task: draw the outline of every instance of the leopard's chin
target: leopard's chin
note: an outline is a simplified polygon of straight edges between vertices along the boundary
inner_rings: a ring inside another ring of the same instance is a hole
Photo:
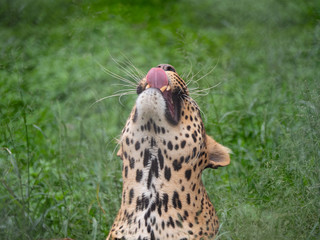
[[[163,92],[159,89],[155,88],[148,88],[150,89],[144,90],[141,94],[140,93],[136,102],[136,110],[134,116],[134,120],[135,122],[138,118],[147,120],[152,117],[154,120],[160,119],[161,120],[165,120],[171,124],[176,125],[179,123],[181,110],[181,102],[180,97],[174,94],[170,91]]]

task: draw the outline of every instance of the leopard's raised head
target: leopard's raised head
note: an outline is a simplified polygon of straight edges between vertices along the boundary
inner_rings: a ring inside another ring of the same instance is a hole
[[[219,226],[218,219],[214,207],[210,201],[201,179],[202,171],[206,168],[215,168],[225,166],[230,163],[229,150],[218,143],[206,133],[199,109],[195,101],[190,98],[186,83],[180,77],[172,66],[167,64],[163,64],[151,69],[148,73],[139,83],[137,89],[138,97],[128,120],[122,132],[118,154],[123,161],[123,186],[121,207],[107,239],[138,239],[142,240],[153,239],[213,239],[217,233]]]

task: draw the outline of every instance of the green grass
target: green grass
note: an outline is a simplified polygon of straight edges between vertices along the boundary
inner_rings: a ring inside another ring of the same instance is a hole
[[[39,1],[6,1],[0,2],[0,239],[46,239],[68,237],[76,239],[105,239],[120,205],[121,193],[121,162],[116,156],[116,141],[134,103],[135,95],[120,98],[111,98],[90,106],[98,99],[112,94],[124,87],[117,85],[120,81],[107,75],[99,64],[126,78],[125,72],[118,69],[110,54],[120,61],[125,61],[125,56],[144,72],[160,63],[171,63],[180,74],[191,72],[186,81],[194,77],[190,87],[206,88],[221,83],[203,96],[193,95],[202,109],[207,133],[233,150],[232,161],[228,167],[216,170],[205,170],[203,179],[221,221],[219,239],[320,239],[320,58],[320,4],[315,1],[255,1],[251,0],[231,1],[180,1],[172,2],[135,0],[131,1]],[[196,82],[213,68],[212,73]]]

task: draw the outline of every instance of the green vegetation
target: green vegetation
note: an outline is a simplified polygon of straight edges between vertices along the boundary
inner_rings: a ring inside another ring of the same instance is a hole
[[[100,65],[123,77],[130,78],[126,72],[133,70],[128,58],[143,72],[160,63],[170,63],[190,81],[190,88],[205,89],[220,84],[202,96],[195,90],[192,95],[200,105],[208,134],[233,150],[231,166],[215,170],[205,170],[203,180],[221,219],[220,239],[320,239],[320,58],[320,5],[318,1],[283,0],[198,1],[194,0],[165,2],[157,0],[111,1],[93,0],[66,1],[60,0],[2,0],[0,6],[0,239],[46,239],[68,237],[76,239],[105,239],[120,205],[121,193],[121,162],[115,155],[117,148],[116,141],[134,103],[135,95],[117,97],[106,99],[90,107],[97,99],[111,95],[124,88],[119,80],[106,74]],[[111,56],[124,63],[122,71]]]

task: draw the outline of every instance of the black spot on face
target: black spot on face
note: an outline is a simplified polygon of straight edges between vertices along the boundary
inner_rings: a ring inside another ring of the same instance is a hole
[[[179,221],[177,220],[175,221],[176,225],[177,226],[181,228],[183,227],[182,223]]]
[[[187,180],[191,180],[190,179],[192,173],[191,169],[187,170],[185,172],[185,177]]]
[[[135,149],[136,151],[140,149],[140,142],[138,140],[135,144]]]
[[[186,141],[184,140],[182,141],[180,146],[182,147],[180,148],[184,148],[186,144]]]
[[[195,134],[192,134],[192,136],[194,143],[196,143],[196,139],[197,141]]]
[[[152,230],[150,235],[150,239],[152,240],[156,240],[155,239],[154,231]]]
[[[164,158],[162,154],[160,147],[158,150],[158,158],[160,166],[161,171],[162,170],[164,166]]]
[[[132,121],[135,123],[137,120],[138,116],[137,109],[135,109],[134,115]]]
[[[134,191],[132,188],[129,193],[129,204],[133,203],[132,202],[133,197],[134,199]]]
[[[193,159],[196,155],[197,149],[195,146],[193,149],[192,157]]]
[[[194,131],[195,138],[196,137],[198,137],[198,135],[197,131]]]
[[[148,149],[145,149],[144,154],[144,162],[143,163],[144,167],[148,166],[149,164],[149,160],[150,162],[151,155]]]
[[[173,163],[173,167],[175,171],[179,171],[182,167],[181,161],[179,164],[178,160],[174,160]]]
[[[166,166],[165,169],[165,174],[164,174],[167,181],[170,181],[171,175],[171,169]]]
[[[139,196],[136,200],[136,211],[140,211],[139,210],[141,211],[145,209],[149,206],[149,198],[144,195],[142,195],[141,199]]]
[[[141,181],[143,175],[143,171],[138,169],[137,168],[136,175],[136,181],[139,182]]]
[[[125,169],[125,178],[127,178],[128,174],[128,166],[126,166]]]
[[[172,228],[175,228],[175,225],[171,216],[170,215],[169,220],[167,223],[168,228],[170,226],[172,226]]]
[[[191,198],[189,192],[186,197],[187,202],[190,206],[191,200]]]
[[[162,203],[164,207],[165,212],[169,211],[168,210],[168,203],[169,199],[168,194],[164,193],[162,199]]]
[[[174,208],[178,208],[180,209],[182,208],[182,204],[179,198],[179,196],[178,192],[174,191],[172,199],[172,203]]]
[[[130,170],[131,169],[133,169],[135,165],[135,160],[132,156],[129,161]]]

